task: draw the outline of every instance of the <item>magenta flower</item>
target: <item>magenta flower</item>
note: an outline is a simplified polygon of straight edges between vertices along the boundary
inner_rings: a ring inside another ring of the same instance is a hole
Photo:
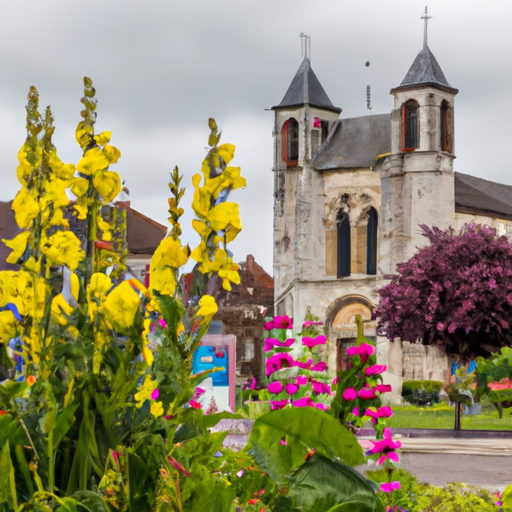
[[[354,357],[356,354],[360,355],[361,360],[364,365],[369,356],[373,354],[375,350],[374,346],[364,342],[359,346],[355,346],[347,348],[347,353],[350,357]]]
[[[394,490],[399,490],[401,489],[401,485],[399,481],[393,481],[395,482],[384,483],[380,485],[380,489],[384,492],[388,493],[393,491]]]
[[[317,345],[322,345],[326,343],[326,336],[322,335],[319,335],[314,338],[308,337],[303,337],[302,339],[302,343],[310,349]]]
[[[393,391],[392,390],[392,386],[390,385],[383,384],[379,384],[374,387],[374,390],[380,393],[380,394]]]
[[[205,393],[205,389],[204,389],[200,387],[196,387],[195,390],[195,394],[199,396]],[[251,385],[251,389],[255,389],[252,387]],[[254,380],[255,382],[255,379]]]
[[[295,341],[295,339],[291,338],[290,338],[283,342],[281,342],[277,339],[273,338],[266,338],[265,341],[265,352],[267,352],[271,350],[275,347],[290,347]]]
[[[371,409],[367,409],[364,415],[369,417],[373,419],[371,421],[375,424],[377,424],[379,418],[388,418],[392,416],[393,412],[391,408],[387,406],[383,407],[378,408],[380,409],[375,410]]]
[[[357,406],[353,408],[352,413],[355,416],[359,416],[360,412],[359,407],[358,408]]]
[[[191,475],[186,469],[171,456],[169,454],[168,459],[169,463],[170,462],[172,466],[182,472],[185,476],[190,477]]]
[[[270,331],[274,329],[274,323],[271,321],[267,322],[264,325],[265,330],[266,330]]]
[[[153,400],[157,400],[159,396],[160,393],[158,389],[157,389],[153,390],[153,391],[151,395],[151,399]]]
[[[331,389],[329,385],[323,383],[318,381],[312,380],[311,383],[312,383],[312,387],[314,391],[320,394],[325,394],[331,395]]]
[[[385,428],[383,434],[385,439],[378,441],[371,441],[374,445],[373,449],[369,450],[374,454],[382,454],[378,461],[378,465],[381,465],[387,458],[394,462],[398,463],[399,459],[398,454],[394,451],[402,446],[400,441],[393,441],[391,435],[391,431],[389,428]]]
[[[312,405],[314,405],[314,403],[311,399],[310,397],[306,397],[302,398],[291,403],[295,407],[304,407]]]
[[[243,476],[244,472],[244,470],[242,469],[236,473],[237,477],[239,477],[239,478]]]
[[[337,385],[339,381],[339,377],[335,377],[332,382],[332,385],[335,386]]]
[[[308,377],[304,375],[298,375],[296,379],[296,383],[300,385],[306,385],[308,381]]]
[[[274,329],[291,329],[293,324],[292,320],[286,315],[281,316],[283,317],[279,316],[274,317],[274,319],[273,323]]]
[[[294,366],[295,362],[293,358],[287,353],[278,353],[266,360],[266,375],[267,377],[271,374],[280,369]]]
[[[366,376],[377,375],[382,373],[386,371],[387,370],[387,366],[383,365],[374,365],[367,368],[366,368],[365,372]]]
[[[355,389],[351,387],[344,390],[343,394],[343,398],[348,401],[349,401],[353,400],[357,398],[357,393]]]
[[[273,410],[278,410],[283,408],[288,404],[288,400],[286,399],[279,401],[270,400],[271,408]]]
[[[366,400],[370,400],[376,398],[376,392],[375,388],[363,387],[359,392],[359,397],[362,399]]]
[[[269,392],[274,394],[278,394],[283,390],[283,386],[281,382],[280,381],[277,381],[270,383],[267,388]]]
[[[304,322],[302,327],[304,328],[308,328],[312,326],[323,325],[323,322],[317,321],[308,320]]]
[[[313,363],[312,359],[309,359],[307,363],[304,363],[300,361],[296,361],[294,362],[294,366],[300,367],[300,368],[308,370],[312,367],[311,366]]]
[[[321,361],[314,365],[311,369],[311,371],[323,372],[324,371],[327,369],[327,365],[325,362]]]
[[[161,318],[159,318],[158,321],[159,325],[163,328],[167,328],[167,323]]]
[[[317,403],[315,404],[311,404],[315,407],[321,410],[326,411],[328,410],[328,407],[321,403]]]
[[[292,384],[290,383],[285,386],[285,388],[286,392],[291,396],[295,394],[298,390],[299,389],[299,385],[297,384]]]

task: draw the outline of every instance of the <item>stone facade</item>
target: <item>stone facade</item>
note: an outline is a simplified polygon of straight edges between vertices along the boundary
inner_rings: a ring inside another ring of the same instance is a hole
[[[355,314],[363,315],[365,335],[376,340],[379,363],[389,365],[384,379],[395,387],[393,401],[398,401],[402,379],[430,379],[446,381],[449,377],[449,358],[440,346],[428,346],[397,340],[391,343],[377,332],[372,313],[378,302],[377,290],[388,282],[386,276],[395,272],[398,263],[408,260],[426,242],[418,225],[459,228],[471,221],[497,226],[499,233],[512,234],[512,189],[454,172],[454,100],[458,91],[449,85],[437,61],[425,44],[401,84],[390,92],[394,97],[394,110],[388,114],[340,120],[341,110],[332,104],[313,71],[307,55],[282,100],[275,108],[274,139],[275,205],[274,212],[274,269],[276,314],[289,314],[299,326],[308,307],[325,322],[329,348],[328,364],[333,373],[344,365],[343,352],[356,338]],[[494,201],[495,194],[500,194],[500,201]]]

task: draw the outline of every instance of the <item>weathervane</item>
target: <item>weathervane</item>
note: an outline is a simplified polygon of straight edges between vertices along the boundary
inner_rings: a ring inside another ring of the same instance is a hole
[[[310,36],[307,35],[303,33],[300,34],[301,42],[301,47],[302,59],[306,58],[310,60],[311,49]]]
[[[428,46],[427,41],[427,28],[428,20],[432,18],[429,16],[428,15],[428,6],[425,6],[425,10],[424,15],[420,18],[425,20],[424,29],[424,47],[426,47]]]

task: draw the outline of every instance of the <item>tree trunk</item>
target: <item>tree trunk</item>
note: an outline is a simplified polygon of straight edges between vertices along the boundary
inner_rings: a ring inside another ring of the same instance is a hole
[[[457,431],[461,430],[461,402],[455,402],[455,419],[454,430],[458,430]]]

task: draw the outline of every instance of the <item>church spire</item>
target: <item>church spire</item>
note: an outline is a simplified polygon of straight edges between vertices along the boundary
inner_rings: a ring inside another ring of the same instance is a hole
[[[429,19],[427,7],[425,7],[424,15],[420,18],[424,20],[424,36],[423,47],[415,59],[409,70],[400,85],[390,92],[401,90],[407,88],[414,88],[422,86],[432,86],[453,94],[457,94],[458,90],[452,87],[448,82],[440,66],[435,57],[428,47],[427,32],[427,24]]]

